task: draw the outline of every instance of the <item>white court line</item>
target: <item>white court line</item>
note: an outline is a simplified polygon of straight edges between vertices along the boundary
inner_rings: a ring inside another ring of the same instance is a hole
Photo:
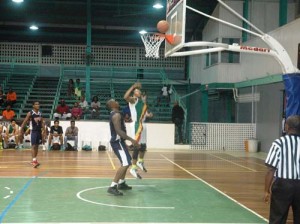
[[[174,165],[178,167],[189,174],[205,184],[218,192],[232,201],[236,203],[250,212],[267,222],[269,221],[254,211],[250,209],[236,200],[231,197],[215,187],[210,184],[186,169],[179,165],[173,161],[169,159],[165,156],[161,154],[160,154],[161,156]]]
[[[257,172],[257,170],[252,169],[242,165],[236,163],[226,159],[220,157],[213,154],[208,153],[208,155],[212,156],[227,162],[235,165],[249,170],[255,172]]]
[[[116,170],[116,168],[110,155],[108,151],[106,149],[106,153],[108,157],[113,168],[113,170]]]
[[[9,194],[3,197],[3,199],[7,199],[7,198],[11,197],[14,192],[10,189],[12,188],[7,187],[3,187],[10,192],[9,193]]]
[[[134,222],[92,222],[92,224],[137,224],[136,222],[132,223]],[[179,224],[177,223],[169,223],[163,222],[165,223],[160,223],[150,222],[152,223],[146,222],[148,223],[138,223],[141,224]],[[76,222],[76,224],[91,224],[91,222]],[[225,224],[223,223],[196,223],[199,224]],[[44,223],[46,222],[40,223],[36,223],[36,222],[33,224],[53,224],[53,222],[49,223]],[[242,224],[240,223],[225,223],[228,224]],[[263,224],[261,223],[246,223],[249,224]],[[180,223],[183,224],[196,224],[194,223]],[[7,223],[8,224],[21,224],[19,223]],[[71,224],[69,223],[61,223],[61,222],[58,224]],[[7,224],[5,223],[3,223],[3,224]]]
[[[103,188],[107,189],[109,187],[107,186],[102,186],[100,187],[90,188],[83,190],[79,192],[78,192],[76,196],[81,200],[94,204],[107,206],[110,207],[126,208],[133,209],[175,209],[175,207],[158,207],[152,206],[148,207],[142,206],[127,206],[112,204],[108,204],[104,203],[96,202],[90,200],[84,199],[86,198],[81,197],[81,193],[83,193],[87,191],[93,190],[101,188]],[[154,185],[133,185],[131,186],[140,187],[146,187],[144,186],[151,187],[157,187]],[[111,197],[117,197],[112,195],[111,195]],[[117,196],[120,197],[126,197],[124,196]]]

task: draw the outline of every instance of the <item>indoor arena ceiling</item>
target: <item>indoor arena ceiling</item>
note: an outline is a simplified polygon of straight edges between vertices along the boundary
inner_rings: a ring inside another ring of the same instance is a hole
[[[23,3],[16,4],[10,0],[0,0],[0,41],[19,42],[55,43],[86,44],[87,5],[87,0],[24,0]],[[142,42],[139,35],[139,31],[143,29],[152,32],[156,31],[156,25],[159,20],[165,19],[166,4],[166,0],[161,0],[164,6],[164,9],[156,9],[152,7],[156,0],[91,0],[92,45],[109,45],[132,46],[141,46]],[[187,40],[192,38],[201,39],[202,30],[208,19],[191,11],[187,15]],[[204,12],[208,14],[212,13],[217,4],[217,0],[187,0],[187,5]],[[36,24],[39,28],[36,32],[29,29],[30,24]]]

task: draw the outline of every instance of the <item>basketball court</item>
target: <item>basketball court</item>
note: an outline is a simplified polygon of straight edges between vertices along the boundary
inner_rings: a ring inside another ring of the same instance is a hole
[[[31,155],[29,150],[6,150],[1,152],[0,165],[0,223],[237,223],[268,223],[269,205],[264,203],[263,199],[264,189],[264,178],[266,170],[264,163],[266,153],[252,153],[246,152],[241,148],[237,151],[217,150],[153,150],[149,148],[145,161],[148,173],[141,173],[143,180],[133,179],[128,172],[127,181],[134,189],[124,192],[123,196],[116,197],[108,194],[107,189],[119,165],[119,161],[111,151],[99,152],[94,151],[88,152],[40,151],[38,158],[42,165],[34,170],[29,163]],[[167,0],[166,18],[169,28],[165,33],[158,33],[141,34],[146,50],[146,57],[153,58],[161,57],[159,49],[161,45],[165,40],[165,57],[187,56],[224,51],[230,51],[253,54],[268,55],[278,61],[284,74],[297,72],[286,50],[272,37],[264,33],[248,21],[251,30],[242,28],[205,14],[187,5],[186,0]],[[211,19],[251,34],[262,39],[268,47],[252,46],[242,46],[238,43],[230,44],[203,41],[185,42],[185,18],[188,10],[198,13]],[[235,16],[240,17],[234,10],[228,8]],[[222,1],[218,1],[222,6],[227,7]]]
[[[265,168],[263,164],[263,159],[257,158],[265,156],[254,153],[229,153],[189,151],[178,151],[174,152],[159,150],[152,151],[148,149],[147,158],[148,173],[141,173],[144,179],[140,180],[133,179],[128,172],[127,181],[134,189],[125,192],[123,197],[111,196],[106,192],[119,162],[112,152],[67,152],[41,151],[39,158],[42,165],[34,170],[28,163],[30,156],[30,150],[17,151],[9,150],[2,152],[0,164],[0,197],[1,223],[179,223],[266,223],[268,207],[262,200],[262,185]]]

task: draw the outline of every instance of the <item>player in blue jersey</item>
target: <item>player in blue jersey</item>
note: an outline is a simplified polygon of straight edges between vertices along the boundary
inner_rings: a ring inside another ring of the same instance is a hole
[[[31,149],[32,153],[32,161],[31,163],[34,168],[37,168],[40,164],[37,160],[38,148],[41,143],[42,145],[42,132],[44,125],[43,126],[44,121],[42,117],[40,110],[39,112],[40,105],[38,101],[34,101],[33,104],[33,109],[27,113],[27,115],[23,122],[21,126],[21,130],[23,130],[28,121],[30,121],[31,139],[31,143],[32,147]]]
[[[110,114],[110,122],[109,122],[111,134],[111,138],[110,143],[115,154],[121,162],[121,167],[117,171],[113,180],[110,187],[109,187],[107,192],[118,197],[124,194],[118,190],[130,190],[133,188],[125,183],[125,178],[128,167],[131,165],[131,157],[126,144],[125,145],[125,140],[131,141],[134,146],[138,148],[140,147],[136,140],[130,137],[126,134],[126,130],[125,123],[123,117],[119,111],[120,106],[117,101],[110,99],[106,104],[107,108],[111,111]]]

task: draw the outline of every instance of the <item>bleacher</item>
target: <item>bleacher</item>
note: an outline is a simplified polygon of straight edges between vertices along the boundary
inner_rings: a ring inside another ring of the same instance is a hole
[[[0,71],[0,81],[5,94],[10,86],[17,94],[17,102],[13,108],[18,118],[22,119],[26,116],[27,112],[31,110],[33,101],[38,100],[41,105],[41,110],[45,119],[53,119],[53,114],[59,102],[59,99],[64,98],[68,106],[72,108],[77,99],[67,96],[68,82],[71,77],[75,82],[75,79],[80,78],[83,88],[85,88],[85,76],[83,72],[75,74],[77,75],[75,77],[73,73],[65,73],[61,79],[58,75],[52,76],[38,76],[37,68],[25,69],[23,67],[23,72],[19,69],[2,68]],[[131,85],[136,82],[136,79],[129,79],[119,78],[111,79],[107,78],[91,77],[90,87],[91,91],[91,101],[94,96],[98,96],[101,106],[99,120],[107,121],[109,117],[109,113],[105,106],[107,100],[113,98],[119,101],[122,110],[128,104],[123,98],[124,94]],[[171,99],[170,105],[166,100],[162,100],[158,106],[157,103],[157,98],[160,94],[163,84],[163,80],[154,79],[142,79],[138,81],[142,82],[142,91],[145,91],[147,95],[147,102],[149,107],[149,111],[153,113],[154,117],[148,122],[162,122],[167,123],[171,122],[172,102],[175,100]],[[187,93],[187,85],[183,84],[173,85],[176,90],[177,94],[184,95]],[[88,113],[84,115],[84,120],[90,120],[92,116]]]
[[[20,117],[22,118],[26,116],[26,113],[32,109],[32,105],[34,101],[39,101],[41,106],[40,110],[42,111],[43,117],[47,119],[51,119],[52,117],[54,107],[54,103],[56,99],[56,95],[58,90],[59,77],[37,77],[33,85],[31,90],[29,91],[27,99],[25,100],[23,106],[21,114],[20,112]]]

